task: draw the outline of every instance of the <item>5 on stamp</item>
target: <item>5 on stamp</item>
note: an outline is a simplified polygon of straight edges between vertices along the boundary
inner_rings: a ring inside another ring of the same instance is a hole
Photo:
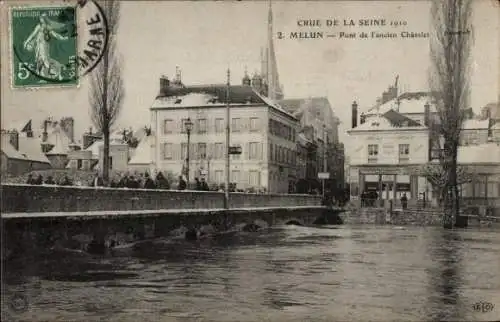
[[[78,84],[76,59],[77,55],[76,8],[71,6],[58,7],[12,8],[10,13],[12,54],[12,82],[14,87],[38,87],[51,86],[55,83],[69,86]]]

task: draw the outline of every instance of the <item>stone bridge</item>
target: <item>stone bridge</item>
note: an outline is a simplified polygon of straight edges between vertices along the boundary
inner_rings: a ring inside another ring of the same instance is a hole
[[[333,224],[339,223],[338,214],[341,210],[321,206],[321,198],[317,196],[231,193],[229,202],[230,208],[224,209],[224,193],[216,192],[101,188],[86,187],[37,186],[23,185],[2,185],[2,224],[4,228],[4,244],[7,248],[5,253],[10,254],[29,249],[57,247],[82,250],[101,250],[154,238],[172,236],[183,236],[189,239],[196,239],[215,234],[234,231],[253,231],[275,225],[292,224],[296,225]]]

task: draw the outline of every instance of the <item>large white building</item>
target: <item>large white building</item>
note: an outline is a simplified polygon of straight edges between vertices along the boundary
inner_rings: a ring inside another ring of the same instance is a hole
[[[390,88],[376,106],[358,116],[358,105],[354,102],[352,106],[352,129],[347,132],[351,138],[350,151],[349,178],[351,189],[351,201],[359,200],[365,191],[375,191],[378,199],[390,199],[399,200],[403,192],[410,200],[410,205],[425,195],[427,200],[436,200],[432,187],[422,173],[423,165],[435,163],[436,152],[432,143],[428,124],[436,114],[436,110],[428,93],[422,92],[397,94],[397,86]],[[470,117],[463,123],[458,154],[458,163],[463,166],[471,167],[475,173],[473,181],[461,187],[463,197],[478,198],[498,198],[500,191],[500,146],[495,142],[494,127],[490,119],[478,119]],[[479,151],[484,151],[484,157],[477,157]]]
[[[160,93],[151,107],[152,138],[151,142],[153,165],[159,171],[169,171],[178,175],[184,174],[187,167],[186,161],[189,154],[189,178],[204,177],[211,183],[223,184],[225,180],[226,134],[226,117],[227,85],[184,86],[179,80],[171,82],[163,76],[160,81]],[[242,154],[238,155],[231,155],[230,181],[236,184],[237,189],[251,189],[285,193],[293,190],[296,180],[296,136],[299,125],[298,120],[278,105],[257,92],[252,86],[246,84],[229,86],[230,126],[230,146],[240,146]],[[188,135],[185,125],[188,118],[193,125],[189,135],[190,143],[188,148]]]

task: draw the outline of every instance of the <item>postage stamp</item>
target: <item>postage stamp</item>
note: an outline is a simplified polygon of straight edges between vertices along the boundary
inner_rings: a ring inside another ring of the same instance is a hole
[[[12,62],[12,79],[14,87],[42,87],[56,83],[70,85],[78,85],[76,57],[78,49],[76,19],[76,8],[71,6],[58,7],[12,8],[11,16]]]
[[[57,7],[37,6],[12,8],[10,13],[12,80],[12,87],[19,88],[74,86],[79,85],[79,79],[93,70],[101,59],[107,48],[108,35],[107,20],[100,5],[95,1],[90,0],[84,1],[79,0],[74,3]]]

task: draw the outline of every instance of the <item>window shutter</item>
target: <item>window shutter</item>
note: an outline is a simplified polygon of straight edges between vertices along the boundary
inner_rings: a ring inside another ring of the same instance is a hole
[[[214,147],[215,147],[214,143],[208,143],[207,146],[206,157],[207,159],[212,158],[213,160],[214,156]]]
[[[246,142],[243,149],[244,159],[250,159],[250,143]]]
[[[165,158],[165,143],[161,143],[160,146],[160,154],[161,154],[159,159],[164,160]]]
[[[258,160],[263,160],[263,145],[265,144],[261,143],[258,143]]]

